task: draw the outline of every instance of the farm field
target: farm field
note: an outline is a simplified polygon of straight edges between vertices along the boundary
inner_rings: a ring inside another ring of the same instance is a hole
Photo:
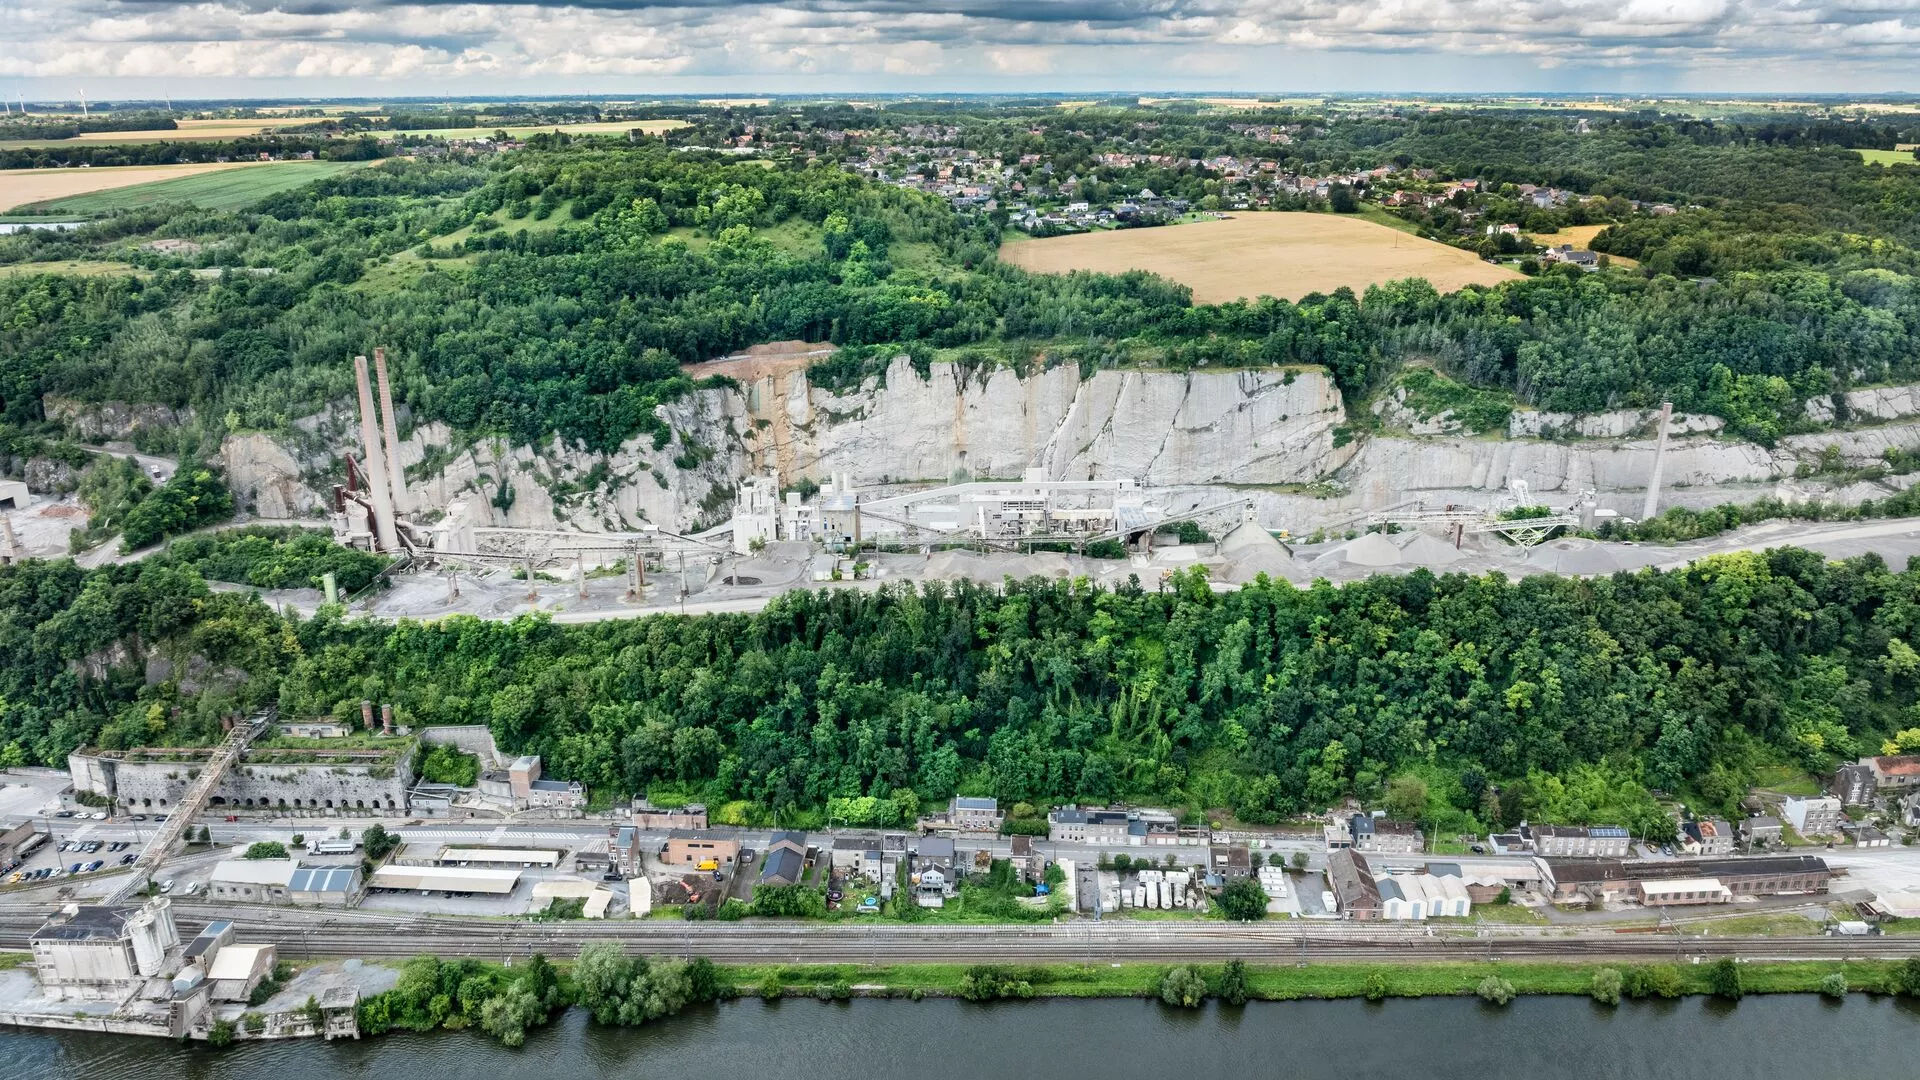
[[[413,136],[428,136],[444,138],[487,136],[498,130],[505,130],[510,137],[523,138],[534,133],[560,131],[575,135],[592,135],[623,134],[636,128],[655,134],[690,126],[686,121],[667,119],[651,119],[559,125],[508,126],[503,128],[483,125],[475,127],[436,129],[410,129],[395,133]]]
[[[313,123],[311,118],[252,118],[254,119],[178,120],[178,130],[89,132],[65,139],[37,139],[0,141],[0,149],[10,149],[67,146],[76,144],[95,145],[134,144],[169,141],[201,141],[224,140],[256,135],[277,128],[296,126]]]
[[[1031,271],[1058,274],[1082,269],[1116,274],[1133,268],[1153,272],[1192,287],[1195,302],[1212,303],[1269,295],[1291,300],[1346,285],[1358,292],[1375,283],[1421,276],[1445,293],[1472,284],[1489,285],[1519,277],[1518,273],[1483,261],[1473,253],[1413,237],[1373,222],[1330,214],[1299,212],[1241,213],[1220,221],[1044,238],[1009,244],[1000,251],[1002,260]]]
[[[28,169],[0,171],[0,207],[12,207],[52,201],[78,195],[246,167],[249,163],[237,162],[74,169]]]
[[[0,174],[0,205],[50,212],[93,215],[165,202],[187,203],[207,209],[226,210],[243,207],[269,195],[366,165],[361,162],[315,162],[242,163],[75,170],[30,170]],[[31,178],[38,172],[57,178],[75,176],[82,179],[98,174],[145,173],[128,184],[95,187],[17,202],[6,180],[13,177]]]
[[[1906,150],[1863,149],[1857,150],[1866,165],[1920,164],[1920,159],[1916,159],[1913,150],[1910,148]]]

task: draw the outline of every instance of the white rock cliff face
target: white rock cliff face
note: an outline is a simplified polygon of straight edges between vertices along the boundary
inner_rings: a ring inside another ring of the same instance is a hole
[[[1346,420],[1338,393],[1319,371],[1099,372],[1084,381],[1075,367],[1057,367],[1023,379],[1004,367],[972,380],[951,364],[935,364],[923,380],[904,356],[891,363],[884,378],[840,395],[811,387],[803,370],[764,378],[745,387],[745,411],[759,423],[750,428],[762,467],[777,467],[783,478],[849,473],[856,483],[909,480],[946,481],[957,476],[1016,478],[1037,467],[1055,479],[1132,478],[1154,486],[1223,483],[1277,484],[1313,481],[1346,460],[1353,450],[1333,447],[1333,430]]]
[[[803,367],[744,373],[738,387],[700,390],[656,412],[675,434],[659,450],[644,436],[603,457],[554,442],[538,448],[459,442],[442,424],[419,424],[401,446],[412,508],[426,521],[463,496],[495,525],[609,531],[654,524],[680,531],[725,520],[742,478],[776,468],[783,484],[846,473],[859,485],[1017,477],[1034,468],[1055,479],[1130,478],[1149,486],[1248,494],[1268,526],[1306,530],[1407,501],[1482,503],[1517,478],[1550,503],[1593,488],[1605,505],[1636,516],[1655,454],[1649,414],[1639,410],[1580,417],[1518,412],[1508,436],[1390,435],[1344,441],[1335,438],[1347,415],[1337,391],[1322,371],[1101,371],[1084,380],[1072,366],[1021,377],[1004,368],[974,374],[940,363],[923,379],[902,356],[879,378],[840,393],[812,386]],[[1833,446],[1852,467],[1875,464],[1885,449],[1920,447],[1920,420],[1786,438],[1773,448],[1713,437],[1715,417],[1678,418],[1665,465],[1662,505],[1702,506],[1761,497],[1878,497],[1911,477],[1832,491],[1816,480],[1795,480],[1796,470]],[[222,452],[238,500],[264,517],[315,515],[324,502],[300,477],[338,474],[337,455],[357,449],[348,415],[338,409],[299,424],[301,435],[284,443],[256,434],[228,438]],[[1585,436],[1566,442],[1528,437],[1546,428]],[[504,482],[514,495],[504,511],[492,505]],[[1298,488],[1332,480],[1317,496]],[[418,467],[430,456],[444,463],[432,471]]]

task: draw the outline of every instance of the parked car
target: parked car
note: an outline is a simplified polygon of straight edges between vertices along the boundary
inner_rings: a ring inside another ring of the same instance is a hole
[[[85,872],[97,872],[104,864],[104,860],[95,860],[86,866]]]
[[[77,874],[81,871],[82,863],[76,862],[69,867],[69,873]]]
[[[104,812],[95,812],[88,816],[93,820],[100,821],[106,820],[107,814]]]
[[[171,893],[174,887],[174,881],[167,880],[160,883],[160,891],[163,895]]]
[[[76,816],[76,812],[71,810],[64,810],[53,815],[57,818],[68,819]]]
[[[122,865],[130,865],[136,861],[138,855],[130,852],[123,856],[119,863]]]
[[[204,886],[198,882],[187,885],[183,891],[184,895],[189,897],[198,895]]]

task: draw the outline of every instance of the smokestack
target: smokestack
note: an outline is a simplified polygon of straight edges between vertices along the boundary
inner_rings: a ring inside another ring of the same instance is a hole
[[[1671,402],[1664,402],[1661,407],[1659,428],[1654,462],[1641,517],[1643,521],[1651,519],[1656,516],[1660,493],[1664,456],[1667,446],[1672,407]]]
[[[394,712],[392,704],[382,704],[381,711],[383,734],[389,736],[394,735]]]
[[[375,347],[374,360],[382,419],[382,425],[388,469],[392,488],[392,497],[396,512],[405,513],[410,509],[410,501],[400,460],[396,421],[386,361],[383,347]]]
[[[368,699],[363,699],[361,703],[361,710],[364,727],[369,731],[373,731],[374,723],[373,703]]]
[[[365,473],[372,502],[376,545],[381,551],[396,552],[399,546],[395,529],[393,504],[388,490],[385,464],[375,418],[373,400],[366,357],[362,355],[354,358],[360,415],[360,424],[364,452]]]

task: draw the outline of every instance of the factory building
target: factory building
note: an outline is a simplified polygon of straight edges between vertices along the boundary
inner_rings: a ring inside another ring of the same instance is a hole
[[[30,936],[35,971],[47,995],[52,998],[111,999],[123,996],[144,980],[160,976],[167,965],[169,953],[181,944],[168,899],[158,898],[141,907],[69,905]]]

